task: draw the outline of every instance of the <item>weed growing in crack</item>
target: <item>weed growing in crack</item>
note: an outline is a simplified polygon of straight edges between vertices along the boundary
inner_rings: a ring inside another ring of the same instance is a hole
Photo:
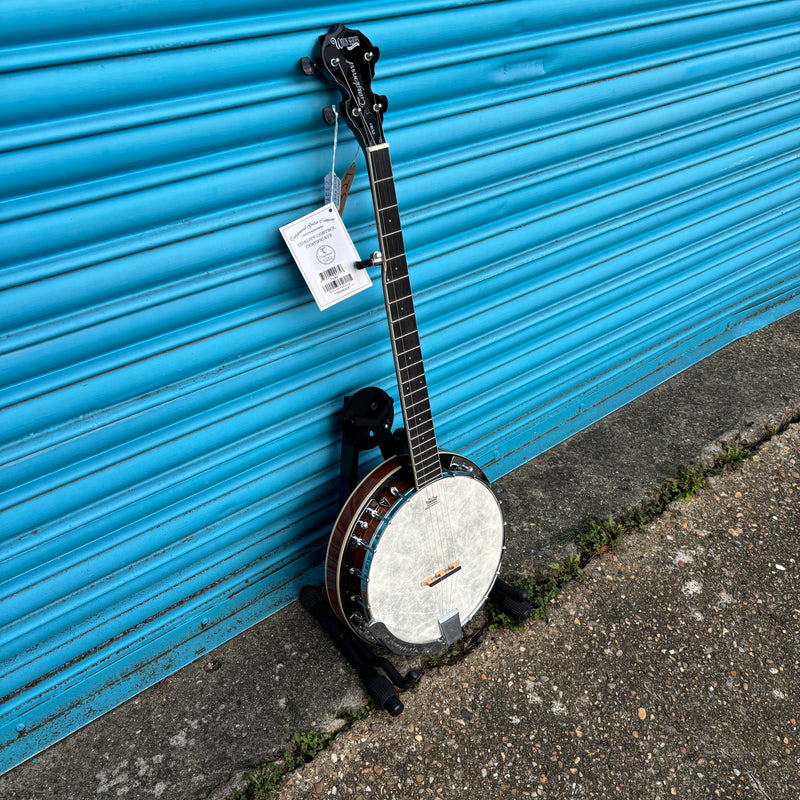
[[[293,745],[285,751],[282,757],[263,764],[247,776],[248,783],[243,790],[234,790],[229,800],[268,800],[277,794],[283,785],[286,775],[312,759],[320,752],[328,747],[335,737],[335,732],[322,733],[312,728],[305,731],[295,731],[293,738]],[[353,714],[353,720],[361,719],[364,715]]]
[[[722,449],[715,457],[710,467],[680,467],[676,476],[665,480],[652,498],[618,516],[612,515],[603,520],[592,520],[569,532],[569,537],[575,544],[578,553],[561,562],[551,562],[546,570],[537,572],[530,576],[520,576],[511,581],[516,588],[527,592],[533,618],[547,619],[547,609],[551,601],[560,595],[567,583],[579,574],[589,561],[601,554],[617,547],[625,535],[641,528],[663,513],[671,501],[687,501],[705,487],[708,477],[726,469],[737,468],[752,454],[736,440],[733,444],[723,443]],[[491,602],[487,607],[489,615],[489,627],[501,627],[520,631],[525,625],[510,618]]]
[[[309,761],[319,752],[327,747],[334,737],[334,733],[327,733],[321,734],[313,729],[303,732],[295,731],[293,739],[299,751],[299,754],[303,761]]]
[[[676,477],[668,479],[662,485],[661,493],[664,507],[674,500],[688,500],[704,487],[706,480],[706,474],[702,469],[691,467],[681,467]]]
[[[234,790],[229,800],[267,800],[280,790],[286,773],[295,767],[292,760],[291,765],[284,759],[280,759],[260,767],[252,773],[247,774],[248,785],[242,790]]]
[[[719,472],[726,467],[736,468],[740,466],[745,460],[751,456],[751,451],[747,448],[741,447],[739,441],[735,441],[732,445],[726,442],[721,443],[723,449],[715,458],[715,466]],[[777,434],[769,434],[773,436]]]

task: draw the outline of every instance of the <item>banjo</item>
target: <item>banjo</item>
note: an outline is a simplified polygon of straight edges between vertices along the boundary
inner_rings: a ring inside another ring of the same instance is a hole
[[[310,74],[315,66],[326,81],[342,93],[339,111],[365,152],[382,262],[382,284],[400,400],[409,453],[386,460],[361,481],[341,509],[329,539],[325,563],[325,590],[335,615],[362,639],[405,655],[438,653],[463,637],[463,626],[481,609],[497,577],[504,546],[504,528],[501,509],[484,473],[468,459],[439,449],[436,440],[401,229],[389,151],[381,126],[388,99],[372,93],[371,82],[379,52],[362,33],[337,24],[318,41],[315,61],[304,60],[303,69]]]

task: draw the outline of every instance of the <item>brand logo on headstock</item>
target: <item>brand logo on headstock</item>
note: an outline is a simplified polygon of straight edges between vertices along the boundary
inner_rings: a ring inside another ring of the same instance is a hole
[[[357,101],[358,105],[364,107],[366,103],[364,91],[359,74],[352,62],[346,60],[346,63],[350,71],[350,77],[355,89],[355,94],[354,99]]]
[[[344,49],[351,50],[359,45],[360,41],[358,36],[350,36],[348,37],[332,37],[330,42],[340,49]]]

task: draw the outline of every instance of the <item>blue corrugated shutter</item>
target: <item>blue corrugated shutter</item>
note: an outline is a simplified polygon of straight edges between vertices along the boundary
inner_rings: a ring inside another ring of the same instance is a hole
[[[247,0],[153,0],[125,5],[44,0],[3,6],[0,219],[1,520],[0,607],[0,769],[9,767],[291,600],[301,577],[316,571],[334,507],[338,451],[337,414],[343,395],[370,383],[394,389],[381,295],[375,288],[320,314],[282,246],[277,227],[321,205],[321,180],[330,163],[332,132],[321,124],[318,110],[333,97],[295,68],[320,34],[336,21],[360,28],[382,49],[376,88],[391,99],[386,119],[440,442],[471,457],[497,477],[742,334],[800,307],[798,156],[800,152],[800,2],[475,2],[304,3],[298,11]],[[363,254],[375,246],[363,161],[344,219]],[[340,171],[357,150],[349,134],[339,136]]]

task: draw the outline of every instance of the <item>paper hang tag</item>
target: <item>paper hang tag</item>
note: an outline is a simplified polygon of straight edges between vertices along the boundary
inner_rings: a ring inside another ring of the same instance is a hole
[[[280,228],[280,232],[290,251],[319,308],[323,310],[371,286],[372,282],[365,270],[355,267],[360,258],[334,204],[326,205]]]

